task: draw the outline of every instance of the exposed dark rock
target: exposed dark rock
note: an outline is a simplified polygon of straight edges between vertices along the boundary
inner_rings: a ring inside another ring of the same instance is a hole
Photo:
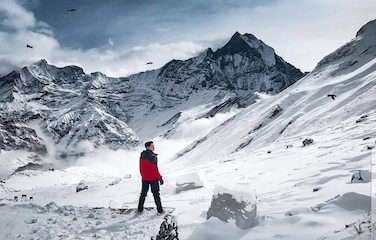
[[[24,171],[29,170],[38,170],[43,168],[43,165],[42,164],[34,163],[30,162],[23,166],[17,168],[14,172],[15,173]]]
[[[356,123],[360,123],[366,121],[368,117],[368,115],[362,115],[357,121],[356,119]]]
[[[217,105],[208,111],[207,113],[200,117],[201,118],[208,118],[213,117],[218,113],[222,112],[226,112],[230,110],[233,106],[237,105],[239,108],[239,98],[237,97],[233,97],[235,98],[230,98],[222,103],[218,105]]]
[[[81,183],[80,181],[76,187],[76,192],[78,192],[83,191],[88,189],[88,187],[87,183],[86,183],[83,181],[81,181]]]
[[[280,134],[283,134],[286,130],[294,121],[292,119],[291,122],[290,120],[282,130],[281,128]]]
[[[314,140],[310,138],[305,138],[307,139],[304,139],[302,143],[303,145],[303,147],[310,145],[312,145],[314,142]]]
[[[232,194],[228,193],[220,193],[213,196],[210,207],[207,213],[207,219],[212,217],[216,217],[222,221],[227,222],[231,220],[234,220],[237,226],[242,229],[246,229],[255,226],[257,223],[257,212],[256,203],[249,202],[237,200]]]
[[[322,187],[315,187],[315,189],[314,187],[312,191],[315,192],[316,192],[322,189]]]
[[[14,120],[0,115],[0,150],[10,151],[15,150],[25,150],[42,154],[47,154],[47,149],[45,145],[43,140],[38,136],[34,129],[30,128],[25,124],[21,122],[17,122]]]
[[[206,136],[202,138],[201,138],[193,143],[191,145],[184,149],[176,155],[175,159],[179,158],[183,156],[194,149],[199,145],[204,142],[207,138]]]
[[[246,141],[241,143],[234,151],[235,152],[237,152],[249,145],[253,140],[253,138],[248,138]]]
[[[280,115],[281,114],[283,110],[281,106],[280,105],[276,105],[269,116],[268,117],[268,118],[273,119]]]
[[[182,112],[179,112],[177,113],[169,119],[164,123],[160,125],[160,127],[167,126],[165,125],[170,125],[176,123],[181,116]]]

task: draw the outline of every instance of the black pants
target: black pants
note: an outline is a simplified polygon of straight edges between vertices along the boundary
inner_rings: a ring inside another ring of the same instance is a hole
[[[157,210],[159,213],[163,212],[163,210],[161,202],[160,195],[159,191],[160,191],[159,185],[159,181],[157,180],[153,181],[142,181],[142,188],[139,200],[138,207],[138,211],[141,212],[143,211],[143,208],[145,200],[146,197],[149,189],[149,185],[150,185],[152,194],[153,194],[155,205],[156,203]]]

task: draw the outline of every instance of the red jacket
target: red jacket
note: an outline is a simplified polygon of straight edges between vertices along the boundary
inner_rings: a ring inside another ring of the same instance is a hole
[[[147,181],[159,180],[163,178],[162,177],[159,172],[157,164],[157,154],[154,153],[150,150],[145,150],[141,153],[140,160],[140,172],[142,179],[142,180]]]

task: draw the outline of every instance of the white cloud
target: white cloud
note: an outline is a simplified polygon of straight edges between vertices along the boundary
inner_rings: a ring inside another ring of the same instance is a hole
[[[108,45],[101,48],[88,49],[88,50],[64,48],[54,37],[53,33],[47,23],[37,21],[32,13],[28,11],[15,0],[4,0],[7,2],[0,4],[0,11],[5,15],[2,23],[15,31],[5,32],[7,31],[0,32],[0,41],[3,45],[0,49],[0,73],[5,74],[15,68],[30,64],[41,59],[46,59],[49,63],[61,66],[74,64],[83,67],[86,72],[100,71],[110,76],[125,76],[134,73],[160,67],[172,58],[183,59],[188,58],[195,55],[203,49],[202,45],[191,42],[180,42],[163,44],[157,43],[150,44],[146,46],[139,46],[129,49],[122,49],[120,43],[116,47],[111,39],[108,40]],[[32,49],[26,48],[26,44],[33,45]],[[145,65],[150,61],[154,63],[151,65]]]
[[[311,70],[319,60],[352,38],[360,27],[375,16],[376,6],[373,0],[364,0],[360,3],[355,0],[305,0],[299,1],[281,0],[271,4],[254,8],[239,8],[224,18],[220,17],[198,26],[191,26],[192,31],[185,31],[188,35],[179,38],[175,42],[162,44],[157,42],[142,46],[125,49],[121,41],[109,38],[105,46],[86,50],[63,47],[55,37],[53,32],[48,24],[35,19],[34,14],[26,9],[15,0],[3,0],[0,6],[1,24],[13,30],[0,32],[0,40],[2,44],[0,51],[0,74],[5,74],[16,66],[20,67],[45,58],[52,64],[60,66],[73,64],[83,67],[86,72],[100,71],[110,76],[124,76],[134,73],[160,67],[171,59],[184,59],[196,55],[206,47],[215,44],[214,40],[209,42],[204,39],[228,39],[235,30],[252,33],[276,49],[277,53],[285,59],[303,70]],[[34,45],[33,49],[26,48],[26,44]],[[192,39],[192,41],[185,41],[180,39]],[[150,61],[154,64],[146,65]]]
[[[0,14],[3,14],[4,16],[3,20],[2,20],[1,24],[8,27],[18,29],[23,29],[34,26],[36,23],[35,17],[34,17],[33,13],[29,12],[15,1],[13,0],[2,0],[2,2],[0,5]]]
[[[47,60],[53,63],[60,65],[75,64],[84,67],[85,71],[90,72],[99,71],[105,73],[110,76],[124,76],[142,71],[158,68],[173,58],[178,59],[185,59],[194,56],[204,49],[204,47],[196,43],[190,42],[178,42],[176,43],[162,44],[156,43],[145,46],[138,46],[130,49],[112,48],[104,48],[85,50],[64,49],[60,48],[55,51]],[[151,65],[146,65],[149,61],[154,63]]]

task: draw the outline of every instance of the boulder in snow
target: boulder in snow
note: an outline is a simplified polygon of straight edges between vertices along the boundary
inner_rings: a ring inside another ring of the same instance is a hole
[[[312,191],[315,192],[317,192],[321,190],[323,188],[319,186],[320,187],[314,187]]]
[[[371,178],[371,173],[367,170],[355,170],[354,172],[353,170],[353,175],[352,175],[350,183],[369,183]]]
[[[76,192],[80,192],[81,191],[86,190],[88,189],[88,185],[83,181],[81,181],[81,183],[80,181],[76,187]]]
[[[237,227],[241,229],[247,229],[252,227],[257,224],[257,215],[256,198],[254,194],[250,194],[245,192],[236,192],[231,190],[225,189],[219,189],[217,188],[216,192],[213,196],[210,207],[207,213],[207,219],[214,217],[219,219],[224,222],[234,221]]]
[[[375,146],[373,145],[367,145],[366,148],[366,150],[371,150],[375,148]]]
[[[305,138],[307,139],[304,139],[302,143],[304,147],[310,145],[314,143],[314,140],[310,138]]]
[[[195,189],[204,187],[203,186],[203,184],[198,174],[194,173],[190,174],[189,174],[181,176],[177,179],[176,184],[176,193],[180,193],[181,192]]]

